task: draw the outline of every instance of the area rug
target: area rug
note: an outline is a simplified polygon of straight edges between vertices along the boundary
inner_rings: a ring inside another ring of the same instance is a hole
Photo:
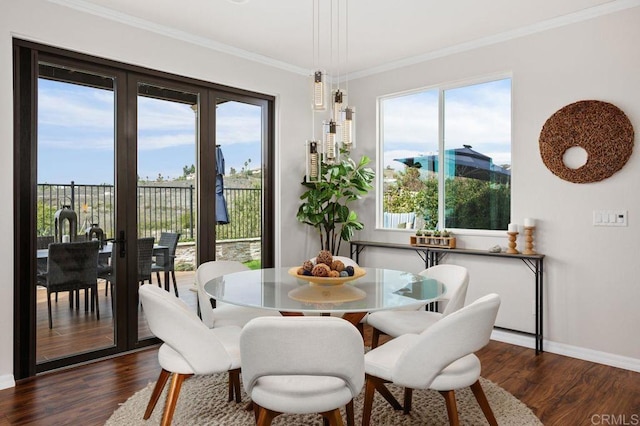
[[[217,374],[209,376],[195,376],[185,381],[181,390],[173,420],[173,425],[254,425],[253,412],[244,410],[249,399],[243,390],[241,403],[227,402],[227,374]],[[403,415],[402,411],[394,411],[391,407],[379,394],[375,394],[371,424],[388,426],[401,425],[449,425],[443,397],[436,391],[414,390],[412,410],[409,415]],[[529,426],[542,424],[527,406],[505,390],[488,380],[481,378],[481,384],[485,392],[499,425]],[[145,422],[142,417],[155,383],[150,383],[147,387],[136,393],[120,406],[106,422],[106,426],[127,425],[158,425],[162,416],[167,386],[150,419]],[[470,389],[456,390],[456,396],[461,425],[483,425],[488,424]],[[322,419],[316,415],[281,415],[274,420],[273,425],[284,426],[322,425]],[[354,402],[356,425],[361,423],[364,390]],[[390,384],[389,389],[402,402],[402,388]],[[345,420],[346,416],[343,408],[342,413]]]

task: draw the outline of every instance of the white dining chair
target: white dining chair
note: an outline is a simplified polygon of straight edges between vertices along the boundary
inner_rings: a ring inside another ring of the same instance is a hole
[[[353,325],[343,319],[332,317],[262,317],[251,321],[241,330],[240,349],[243,362],[242,376],[244,389],[253,401],[257,425],[270,425],[273,418],[283,413],[298,414],[319,413],[332,425],[343,425],[339,407],[346,406],[348,425],[354,425],[353,398],[361,392],[364,382],[364,349],[362,337]]]
[[[247,266],[237,261],[231,261],[217,260],[202,263],[197,269],[195,277],[198,296],[199,310],[202,321],[209,328],[233,325],[243,327],[249,320],[262,316],[282,316],[278,311],[240,306],[212,300],[205,290],[204,285],[210,280],[226,274],[250,270]]]
[[[500,304],[500,297],[496,294],[490,294],[443,318],[420,334],[406,334],[396,338],[368,352],[365,357],[366,384],[362,426],[369,426],[374,394],[377,389],[395,409],[403,409],[406,415],[411,411],[412,389],[432,389],[442,394],[445,399],[450,425],[459,425],[455,396],[455,390],[470,386],[489,424],[498,425],[479,381],[482,364],[474,352],[486,346],[489,341]],[[393,397],[384,384],[391,383],[405,388],[404,407]]]
[[[143,417],[146,421],[150,417],[169,377],[173,374],[172,382],[168,392],[161,424],[170,426],[183,381],[193,375],[206,375],[223,372],[229,372],[229,401],[240,402],[240,352],[239,343],[241,328],[234,326],[209,329],[185,303],[172,294],[158,287],[146,284],[140,287],[139,294],[146,320],[152,333],[164,342],[159,348],[158,359],[162,368]]]
[[[448,264],[433,266],[420,272],[420,275],[440,281],[446,286],[446,293],[438,299],[438,303],[444,305],[442,312],[428,311],[422,307],[417,310],[405,310],[401,309],[374,312],[367,315],[367,324],[373,327],[372,340],[372,348],[378,347],[380,334],[396,337],[409,333],[419,334],[439,320],[464,306],[469,280],[468,270],[463,266]]]

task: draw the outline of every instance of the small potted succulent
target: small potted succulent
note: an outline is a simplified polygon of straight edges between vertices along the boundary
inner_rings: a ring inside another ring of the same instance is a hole
[[[449,240],[451,233],[447,230],[445,229],[441,232],[442,240],[440,241],[441,245],[447,246],[448,244],[449,246]]]
[[[412,245],[420,245],[422,242],[423,236],[423,232],[421,229],[417,229],[415,233],[415,236],[411,236],[410,239]]]

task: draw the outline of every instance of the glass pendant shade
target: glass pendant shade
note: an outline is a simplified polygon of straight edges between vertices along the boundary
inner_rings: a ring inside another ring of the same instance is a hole
[[[320,173],[321,161],[319,149],[321,145],[318,141],[307,141],[306,148],[306,178],[307,182],[320,182]]]
[[[342,93],[339,89],[334,92],[333,99],[333,121],[338,122],[340,121],[342,109],[343,99],[343,91]]]
[[[336,144],[336,132],[337,126],[335,121],[332,120],[325,124],[326,130],[324,133],[324,156],[325,160],[329,163],[335,163],[337,155]]]
[[[350,150],[355,148],[355,107],[349,106],[344,107],[344,120],[342,124],[342,142],[345,149]]]
[[[315,71],[313,78],[313,108],[316,110],[326,110],[325,95],[325,74],[321,71]]]

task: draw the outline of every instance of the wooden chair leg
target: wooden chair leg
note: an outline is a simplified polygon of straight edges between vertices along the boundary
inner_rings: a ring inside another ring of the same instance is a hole
[[[459,426],[459,421],[455,396],[455,392],[452,390],[448,391],[440,391],[444,398],[446,403],[447,410],[449,421],[450,426]]]
[[[162,391],[171,373],[169,371],[162,369],[160,373],[159,377],[153,390],[148,404],[145,412],[143,418],[145,420],[149,419],[156,405]]]
[[[354,406],[353,401],[352,399],[346,406],[347,424],[349,426],[355,426]]]
[[[373,401],[376,387],[374,381],[368,376],[366,377],[365,392],[364,401],[363,405],[363,409],[362,426],[369,426],[372,409]]]
[[[240,403],[242,398],[241,393],[240,373],[239,369],[237,375],[235,382],[235,401],[236,403]]]
[[[381,332],[377,329],[374,326],[372,336],[372,341],[371,345],[372,349],[376,348],[379,344],[379,339]]]
[[[484,392],[479,381],[479,380],[471,385],[471,389],[486,418],[491,426],[497,426],[498,424],[493,412],[491,408]]]
[[[328,420],[329,425],[332,426],[344,426],[344,425],[341,414],[340,415],[340,410],[336,408],[336,409],[327,412],[319,413],[324,417],[322,418]]]
[[[235,369],[233,370],[229,370],[228,374],[229,376],[228,392],[229,392],[228,398],[228,402],[235,400],[236,404],[241,402],[240,384],[240,369]]]
[[[169,389],[166,402],[162,420],[161,423],[162,426],[170,426],[172,421],[173,416],[175,411],[176,405],[182,384],[185,379],[191,376],[191,374],[184,374],[174,373]]]
[[[270,426],[274,418],[282,413],[274,411],[262,407],[258,407],[259,412],[258,417],[256,424],[258,426]]]
[[[234,376],[233,374],[230,370],[228,373],[228,402],[232,401],[234,397],[234,389],[235,389],[233,381],[234,381]]]
[[[386,381],[377,377],[373,376],[367,376],[368,380],[372,381],[376,389],[385,399],[393,408],[395,410],[403,410],[402,406],[393,395],[385,386]]]
[[[404,414],[409,414],[411,410],[412,406],[412,389],[410,388],[405,388],[404,391]]]
[[[251,407],[254,413],[255,420],[256,426],[258,423],[259,416],[261,409],[261,407],[251,401],[249,404]]]
[[[158,280],[158,286],[162,288],[162,286],[159,272],[156,272],[157,282]]]

